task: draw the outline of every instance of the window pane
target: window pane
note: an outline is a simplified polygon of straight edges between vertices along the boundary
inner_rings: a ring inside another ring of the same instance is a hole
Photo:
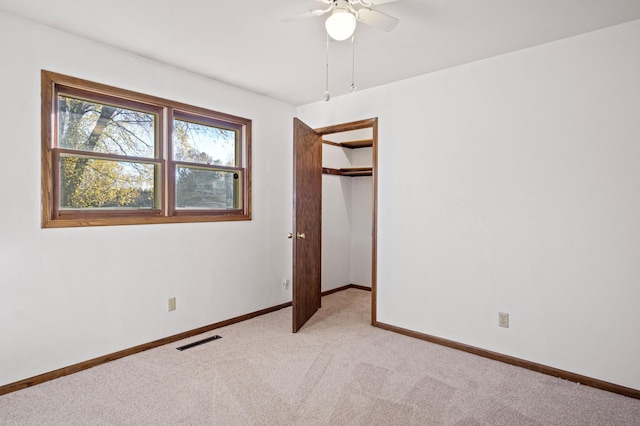
[[[232,209],[239,208],[240,192],[240,173],[231,171],[217,171],[183,167],[177,167],[176,172],[176,208],[183,208],[212,209]]]
[[[190,162],[213,165],[237,166],[236,143],[236,131],[175,119],[174,124],[173,154],[175,160],[180,161]]]
[[[83,209],[100,208],[123,209],[151,209],[156,207],[155,198],[155,184],[156,166],[152,164],[63,156],[60,160],[60,209]]]
[[[150,158],[155,158],[155,138],[156,118],[154,114],[74,98],[61,95],[58,98],[58,146],[62,148],[78,150]]]

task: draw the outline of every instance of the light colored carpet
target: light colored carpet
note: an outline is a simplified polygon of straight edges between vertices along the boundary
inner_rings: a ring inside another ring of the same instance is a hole
[[[0,397],[0,425],[250,425],[254,424],[275,425],[640,425],[640,401],[569,382],[375,328],[370,326],[370,292],[351,289],[323,297],[323,307],[298,334],[291,334],[291,308],[286,309],[125,358],[85,371]],[[216,334],[224,338],[180,352],[176,347]]]

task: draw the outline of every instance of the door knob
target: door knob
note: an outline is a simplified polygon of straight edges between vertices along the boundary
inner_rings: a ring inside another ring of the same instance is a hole
[[[293,238],[293,234],[292,233],[288,233],[287,236],[287,238],[291,239]]]
[[[299,231],[296,235],[296,238],[299,239],[305,239],[305,234],[303,233],[299,233]]]

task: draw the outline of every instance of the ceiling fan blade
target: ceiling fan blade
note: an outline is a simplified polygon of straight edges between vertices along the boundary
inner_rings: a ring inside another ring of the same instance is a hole
[[[394,29],[398,23],[399,19],[375,10],[370,9],[366,8],[363,8],[358,11],[357,15],[357,19],[362,22],[366,24],[377,28],[383,31],[388,32]]]
[[[281,22],[288,23],[297,21],[303,19],[320,16],[327,12],[329,10],[323,9],[314,9],[301,14],[295,16],[282,19]]]

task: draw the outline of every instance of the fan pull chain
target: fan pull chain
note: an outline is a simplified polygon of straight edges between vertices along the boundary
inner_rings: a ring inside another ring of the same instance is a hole
[[[355,80],[355,31],[351,38],[352,46],[352,78],[351,89],[351,93],[355,93],[356,89]]]
[[[326,81],[325,86],[324,101],[329,101],[330,99],[329,84],[329,36],[327,32],[326,45]]]

